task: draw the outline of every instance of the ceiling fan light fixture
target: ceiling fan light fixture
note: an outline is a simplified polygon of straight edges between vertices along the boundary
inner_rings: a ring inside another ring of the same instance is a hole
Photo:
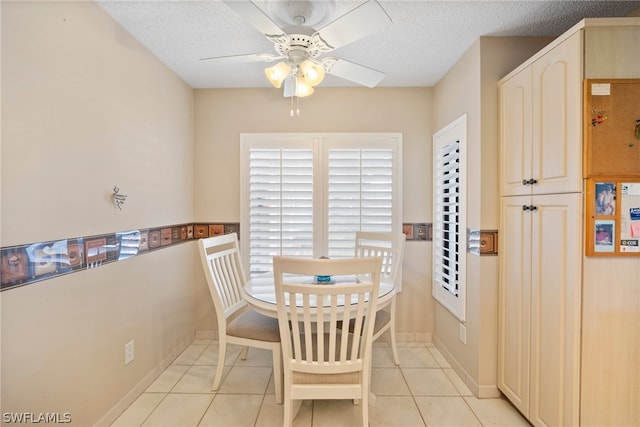
[[[324,68],[320,65],[308,59],[300,63],[300,69],[303,74],[305,78],[306,83],[312,86],[316,86],[322,82],[324,78],[325,74]]]
[[[305,97],[310,95],[314,92],[314,88],[307,82],[304,76],[297,76],[296,79],[295,92],[295,96],[300,98]]]
[[[288,63],[284,62],[280,62],[275,65],[271,67],[265,68],[265,74],[269,82],[276,88],[280,88],[285,78],[289,75],[291,71],[291,67]]]

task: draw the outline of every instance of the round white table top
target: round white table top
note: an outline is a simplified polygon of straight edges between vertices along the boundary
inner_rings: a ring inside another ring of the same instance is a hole
[[[269,272],[248,280],[244,287],[246,300],[255,310],[265,315],[273,317],[277,317],[277,312],[275,286],[273,273]],[[380,284],[378,299],[378,308],[385,306],[395,294],[395,288],[394,284],[390,279],[382,278]],[[316,284],[319,286],[331,286],[331,282],[327,284]],[[309,283],[314,283],[312,277],[309,277]]]

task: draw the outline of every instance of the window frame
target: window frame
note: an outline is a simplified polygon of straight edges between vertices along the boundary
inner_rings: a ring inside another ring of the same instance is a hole
[[[467,225],[466,211],[467,195],[467,115],[464,114],[434,134],[433,139],[433,219],[432,294],[435,299],[463,323],[466,318],[466,281]],[[457,223],[455,224],[457,232],[457,250],[452,252],[450,247],[445,247],[444,238],[444,219],[440,217],[440,211],[444,211],[439,201],[438,165],[440,148],[452,143],[458,143],[458,183],[457,190],[458,200]],[[446,263],[455,265],[455,271],[457,295],[450,291],[441,280],[440,271],[441,265]],[[453,256],[445,256],[445,251]]]
[[[328,183],[328,154],[330,149],[341,148],[355,149],[380,148],[391,149],[393,153],[393,174],[392,232],[402,232],[402,133],[241,133],[240,138],[240,248],[249,248],[250,230],[250,195],[249,166],[251,148],[312,148],[314,176],[313,191],[313,221],[314,225],[313,240],[313,257],[319,257],[328,253]],[[243,264],[248,276],[251,275],[249,250],[243,251]]]

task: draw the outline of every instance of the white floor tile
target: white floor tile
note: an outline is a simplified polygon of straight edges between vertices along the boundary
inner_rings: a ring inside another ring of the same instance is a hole
[[[144,427],[196,427],[210,404],[214,396],[210,394],[168,394],[149,417],[142,425]]]
[[[182,354],[177,357],[173,364],[176,365],[192,365],[209,345],[202,343],[204,344],[192,344],[184,350]]]
[[[164,398],[167,393],[144,393],[133,403],[127,409],[110,427],[139,427],[155,409]]]
[[[464,382],[456,372],[453,368],[443,368],[443,371],[452,382],[457,390],[461,396],[473,396],[473,394]]]
[[[401,371],[399,368],[372,368],[371,383],[371,391],[378,396],[407,396],[411,394],[407,384]]]
[[[377,396],[375,403],[369,405],[369,423],[371,427],[420,427],[425,426],[419,411],[412,396]]]
[[[189,367],[188,365],[171,365],[145,390],[148,392],[169,392],[182,377]]]
[[[403,367],[402,371],[411,392],[414,396],[459,396],[458,392],[452,383],[442,369],[418,369],[414,368],[404,369]]]
[[[193,364],[198,365],[218,365],[219,350],[219,346],[217,341],[215,341],[206,347],[206,348],[198,357]],[[225,366],[232,366],[235,362],[239,355],[241,350],[241,346],[228,345],[226,350],[225,359]]]
[[[474,427],[476,426],[481,427],[482,425],[468,406],[462,397],[443,397],[439,396],[429,397],[415,397],[416,403],[424,419],[427,426]]]
[[[212,386],[215,375],[216,367],[214,366],[200,365],[195,365],[190,367],[172,389],[172,393],[214,393]],[[224,372],[223,374],[223,381],[224,379]]]
[[[528,426],[530,425],[514,407],[505,399],[498,398],[496,399],[481,399],[471,396],[464,399],[485,427],[496,427],[500,426],[507,427]]]
[[[236,394],[265,394],[267,389],[272,369],[264,367],[249,367],[233,366],[220,387],[218,392],[225,394],[231,393]]]
[[[353,400],[315,400],[313,403],[313,427],[350,427],[362,425],[361,404],[354,404]]]
[[[214,397],[213,401],[204,415],[198,427],[245,427],[254,426],[264,397],[263,395],[218,394]]]
[[[218,341],[198,340],[188,347],[111,426],[114,427],[140,427],[169,426],[173,427],[240,426],[269,427],[282,425],[284,405],[275,403],[271,353],[265,350],[250,348],[246,361],[239,360],[240,346],[230,345],[225,360],[224,380],[216,393],[211,390],[218,358]],[[394,366],[390,346],[383,340],[374,343],[371,379],[371,390],[377,396],[369,404],[369,422],[371,427],[421,427],[456,426],[513,427],[530,425],[506,399],[477,399],[431,343],[398,343],[401,367]],[[294,427],[352,426],[361,424],[361,405],[354,405],[353,400],[318,400],[304,402],[293,423]]]
[[[415,347],[403,347],[398,347],[399,362],[400,360],[400,367],[405,368],[437,368],[440,366],[429,350],[425,346]]]

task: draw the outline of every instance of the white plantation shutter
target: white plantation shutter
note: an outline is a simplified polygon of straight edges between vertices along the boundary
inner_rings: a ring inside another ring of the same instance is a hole
[[[364,149],[330,149],[328,155],[328,257],[333,258],[353,256],[355,231],[380,231],[389,232],[393,230],[393,200],[394,196],[393,153],[392,149]]]
[[[455,142],[439,147],[436,160],[435,203],[436,220],[434,224],[434,236],[438,236],[434,240],[434,276],[440,285],[455,296],[459,296],[459,263],[458,253],[463,242],[459,227],[460,199],[459,189],[460,171],[460,159],[459,152],[460,140]]]
[[[249,170],[249,202],[250,208],[249,231],[250,235],[249,254],[251,273],[260,273],[270,271],[273,255],[300,256],[313,256],[313,151],[309,149],[254,149],[250,151]]]
[[[462,321],[465,321],[466,277],[466,215],[465,211],[466,195],[466,116],[463,116],[434,135],[434,146],[433,221],[433,296]]]
[[[331,258],[350,257],[354,254],[355,231],[401,231],[401,139],[399,134],[243,134],[241,138],[241,225],[240,229],[241,247],[246,270],[253,276],[271,270],[273,255],[309,257],[327,256]]]

